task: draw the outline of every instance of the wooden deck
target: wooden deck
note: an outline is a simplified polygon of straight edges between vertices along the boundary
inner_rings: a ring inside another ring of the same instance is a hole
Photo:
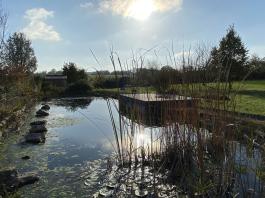
[[[120,99],[119,104],[120,110],[123,115],[140,123],[151,126],[160,126],[166,124],[170,122],[189,122],[191,123],[194,119],[194,115],[197,115],[197,100],[190,97],[171,95],[146,94],[145,94],[124,94],[120,95]]]
[[[155,94],[151,93],[153,94],[122,94],[119,96],[126,98],[130,98],[134,100],[137,100],[145,102],[153,102],[170,101],[177,101],[192,100],[192,98],[191,97],[187,97],[174,95],[163,95]]]

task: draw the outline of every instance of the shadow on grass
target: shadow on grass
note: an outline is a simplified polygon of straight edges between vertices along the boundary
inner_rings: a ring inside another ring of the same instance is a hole
[[[243,95],[247,95],[257,97],[265,100],[265,91],[261,90],[241,90],[243,91],[239,91],[238,93]]]

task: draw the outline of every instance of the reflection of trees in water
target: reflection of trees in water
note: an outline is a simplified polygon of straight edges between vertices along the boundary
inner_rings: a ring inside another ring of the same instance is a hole
[[[127,98],[123,100],[120,99],[119,108],[120,119],[117,126],[113,127],[119,158],[122,163],[120,170],[129,168],[128,176],[139,165],[141,171],[136,173],[138,178],[145,178],[140,180],[142,187],[142,192],[164,192],[159,187],[165,183],[167,185],[173,183],[180,189],[191,197],[218,197],[265,197],[265,187],[264,183],[265,179],[265,171],[263,161],[264,155],[264,149],[259,145],[264,145],[264,138],[259,137],[256,131],[258,126],[255,126],[238,122],[234,123],[232,116],[226,115],[221,111],[216,114],[209,110],[203,112],[203,115],[195,111],[189,111],[189,102],[186,98],[180,109],[187,103],[187,108],[183,109],[183,114],[173,110],[179,108],[172,103],[164,105],[157,102],[156,107],[151,105],[155,103],[150,100],[145,103],[133,98],[131,103]],[[145,181],[153,181],[153,175],[140,175],[151,164],[150,169],[160,170],[154,173],[154,177],[158,179],[157,183],[153,183],[152,189],[144,185]],[[156,174],[163,174],[164,178],[162,184],[159,180],[159,178]],[[168,195],[168,190],[164,193]],[[119,127],[122,129],[120,133]],[[125,185],[128,185],[125,180]],[[174,195],[171,197],[178,197]]]
[[[56,105],[64,107],[68,110],[72,111],[76,111],[78,108],[81,109],[85,109],[89,106],[93,99],[91,98],[79,98],[77,99],[60,99],[60,100],[56,102]]]

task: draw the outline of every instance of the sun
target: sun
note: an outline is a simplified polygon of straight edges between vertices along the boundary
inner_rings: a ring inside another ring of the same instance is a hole
[[[154,0],[133,0],[133,1],[130,5],[128,9],[127,16],[128,16],[141,21],[147,20],[155,10],[155,5],[153,1]]]

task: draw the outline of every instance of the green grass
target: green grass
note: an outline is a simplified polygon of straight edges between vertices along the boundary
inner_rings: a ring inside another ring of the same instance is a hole
[[[233,86],[234,91],[238,92],[236,111],[239,112],[252,114],[263,115],[265,116],[265,80],[261,80],[257,81],[244,81],[243,83],[239,82],[235,82]],[[119,89],[115,88],[116,89],[97,89],[93,90],[93,93],[96,93],[108,96],[114,96],[118,94],[119,93]],[[139,87],[141,88],[137,88],[137,92],[140,93],[146,93],[147,91],[152,92],[155,90],[151,88]],[[127,88],[125,92],[122,93],[132,93],[132,88]]]
[[[241,86],[238,92],[237,103],[236,111],[246,113],[261,115],[265,115],[265,80],[261,80],[259,81],[246,81],[240,85]],[[239,85],[239,83],[236,83],[234,87],[236,88],[240,86]]]
[[[135,88],[127,88],[123,91],[120,91],[119,88],[106,89],[102,89],[96,88],[98,89],[93,89],[92,94],[98,95],[109,96],[115,96],[119,94],[119,93],[128,94],[133,93],[133,92],[135,89],[137,93],[143,93],[150,92],[154,92],[154,89],[150,87],[139,87]]]

